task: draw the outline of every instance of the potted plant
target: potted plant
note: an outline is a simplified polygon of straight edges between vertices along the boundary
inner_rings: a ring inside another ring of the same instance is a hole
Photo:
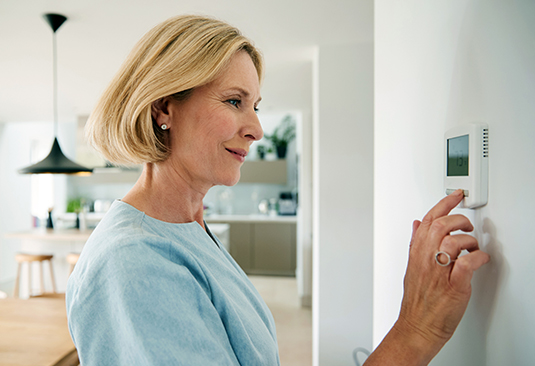
[[[289,143],[295,138],[296,129],[294,121],[291,115],[288,114],[284,117],[279,125],[274,130],[273,134],[264,136],[271,141],[275,148],[279,159],[282,159],[286,157],[287,148]]]
[[[257,153],[260,160],[264,160],[266,152],[266,146],[262,145],[258,145],[257,148]]]
[[[81,213],[83,216],[84,212],[85,199],[81,198],[75,198],[77,199],[72,199],[68,200],[68,202],[66,212],[71,213],[76,213],[76,217],[75,226],[76,229],[81,229],[85,227],[85,217],[81,217]]]

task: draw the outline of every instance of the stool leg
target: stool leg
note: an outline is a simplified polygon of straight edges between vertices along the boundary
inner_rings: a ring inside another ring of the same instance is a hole
[[[18,265],[17,270],[17,274],[15,282],[13,297],[15,298],[19,298],[19,288],[21,269],[22,263],[19,262]]]
[[[52,288],[53,289],[52,293],[56,293],[56,288],[54,275],[53,270],[52,262],[53,261],[49,260],[49,265],[51,278]]]
[[[32,271],[31,262],[28,262],[28,297],[31,297],[32,295]]]
[[[40,274],[39,272],[40,278],[40,293],[43,294],[45,293],[44,282],[43,264],[43,261],[39,261],[39,268]]]

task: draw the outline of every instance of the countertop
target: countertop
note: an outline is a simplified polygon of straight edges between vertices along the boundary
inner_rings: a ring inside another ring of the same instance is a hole
[[[55,229],[35,228],[27,231],[11,232],[5,234],[5,238],[15,238],[27,240],[52,241],[53,242],[86,242],[93,231],[93,229],[88,229],[83,231],[78,229]],[[210,229],[217,235],[223,235],[223,233],[229,229],[228,225],[221,224],[217,223],[210,226]]]
[[[204,217],[204,218],[207,223],[214,222],[221,223],[219,222],[236,223],[297,223],[297,216],[293,215],[279,215],[275,216],[258,214],[254,215],[228,215],[212,214]]]
[[[29,240],[34,240],[60,242],[86,242],[94,229],[81,230],[77,229],[54,229],[36,228],[27,231],[9,232],[5,234],[5,238],[15,238]],[[210,227],[214,234],[219,235],[229,229],[222,225],[213,225],[213,224],[236,223],[297,223],[297,216],[272,216],[260,215],[210,215],[204,217],[205,221],[212,224]]]
[[[87,241],[93,230],[89,229],[82,231],[78,229],[53,229],[38,228],[30,230],[17,232],[9,232],[5,234],[5,238],[15,238],[31,240],[35,240],[54,241],[54,242],[61,241],[74,242],[78,241],[83,242]]]

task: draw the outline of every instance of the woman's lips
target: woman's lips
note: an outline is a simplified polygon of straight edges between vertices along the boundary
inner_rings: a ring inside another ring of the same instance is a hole
[[[244,162],[245,158],[248,153],[246,150],[237,148],[226,148],[227,151],[235,158],[239,161],[242,162]]]

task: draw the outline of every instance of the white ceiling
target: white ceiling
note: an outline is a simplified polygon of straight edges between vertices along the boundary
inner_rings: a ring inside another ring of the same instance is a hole
[[[50,12],[66,15],[69,20],[57,31],[58,63],[59,121],[74,120],[75,116],[89,113],[98,97],[137,40],[154,25],[174,15],[190,13],[211,15],[223,19],[241,29],[264,53],[267,64],[267,79],[271,68],[284,63],[310,59],[312,47],[316,45],[356,42],[371,42],[373,37],[373,0],[263,0],[79,0],[0,0],[0,122],[37,121],[52,120],[52,31],[41,15]]]

